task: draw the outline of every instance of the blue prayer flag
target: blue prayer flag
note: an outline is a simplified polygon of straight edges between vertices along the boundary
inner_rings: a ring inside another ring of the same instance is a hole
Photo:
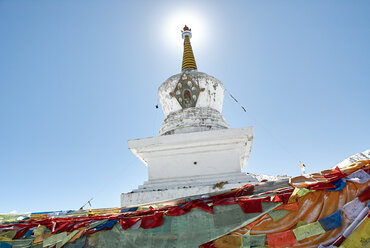
[[[320,223],[323,227],[325,231],[327,231],[340,227],[341,225],[342,220],[341,216],[341,212],[342,211],[338,210],[332,214],[331,215],[321,219],[322,220],[319,220]]]
[[[344,180],[341,179],[337,180],[333,182],[330,182],[336,186],[336,188],[332,189],[326,189],[326,191],[339,191],[343,189],[346,185],[346,182]]]

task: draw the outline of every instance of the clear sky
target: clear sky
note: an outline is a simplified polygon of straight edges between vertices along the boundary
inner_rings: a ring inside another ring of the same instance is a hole
[[[77,209],[93,196],[92,208],[119,207],[120,193],[131,191],[147,179],[146,167],[127,149],[127,140],[157,135],[163,119],[162,109],[156,109],[158,88],[168,77],[181,71],[182,51],[180,29],[187,23],[193,30],[192,44],[199,71],[205,72],[221,80],[225,86],[247,109],[247,114],[226,94],[223,113],[231,127],[255,126],[255,135],[249,164],[245,170],[254,173],[300,175],[299,159],[307,165],[307,172],[314,172],[330,168],[346,157],[370,148],[370,14],[370,1],[164,1],[131,1],[97,0],[59,1],[42,0],[24,1],[0,0],[0,154],[1,184],[0,213],[14,211],[21,212]]]

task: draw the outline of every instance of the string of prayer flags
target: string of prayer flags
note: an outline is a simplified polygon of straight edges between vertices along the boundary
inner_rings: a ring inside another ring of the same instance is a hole
[[[326,217],[319,220],[320,224],[321,224],[325,231],[329,231],[336,228],[340,227],[342,222],[341,212],[339,209],[332,214]]]
[[[192,245],[204,242],[208,244],[201,247],[214,248],[263,247],[267,244],[271,247],[290,247],[303,240],[299,246],[304,245],[315,247],[327,240],[335,240],[334,234],[342,233],[332,245],[332,247],[341,245],[346,248],[356,244],[349,239],[370,239],[363,233],[369,230],[368,220],[370,201],[370,159],[341,169],[337,168],[317,173],[291,180],[291,185],[299,188],[289,187],[253,194],[255,186],[249,185],[217,195],[178,200],[172,203],[131,208],[118,208],[69,211],[42,212],[16,216],[0,215],[0,248],[6,247],[21,248],[30,246],[62,248],[69,242],[71,247],[81,247],[97,242],[98,246],[104,244],[115,246],[108,240],[112,237],[110,231],[114,227],[114,235],[123,240],[128,236],[136,240],[147,241],[158,248],[169,244],[173,247],[186,247],[174,241],[173,231],[179,233],[178,239],[188,238]],[[342,226],[342,218],[347,218],[351,222],[349,226]],[[333,212],[333,206],[324,202],[324,198],[330,203],[338,204],[337,211]],[[341,208],[342,200],[354,199]],[[222,218],[220,216],[221,209],[228,209]],[[187,217],[199,213],[190,221]],[[92,234],[102,230],[108,230],[97,235]],[[176,216],[185,214],[188,216],[176,217],[163,217],[167,216]],[[324,192],[314,192],[321,189],[330,189]],[[199,208],[203,210],[191,212],[193,208]],[[165,227],[154,230],[149,230],[163,225]],[[251,230],[257,235],[251,235],[247,230]],[[270,233],[278,229],[280,233]],[[308,224],[304,221],[314,222],[316,218],[316,222]],[[245,222],[241,223],[241,218],[245,218]],[[320,220],[318,216],[326,216]],[[122,229],[119,229],[118,221]],[[363,222],[367,222],[364,228]],[[335,232],[329,232],[337,228]],[[259,213],[252,215],[248,213]]]

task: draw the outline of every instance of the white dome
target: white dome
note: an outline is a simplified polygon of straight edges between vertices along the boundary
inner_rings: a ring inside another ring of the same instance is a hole
[[[229,128],[221,113],[222,111],[225,88],[222,83],[217,79],[205,73],[199,72],[195,70],[186,71],[187,75],[190,76],[193,81],[198,84],[198,87],[205,90],[199,94],[195,107],[185,108],[183,109],[175,97],[170,94],[175,90],[176,86],[179,81],[182,74],[176,74],[168,79],[159,87],[158,92],[159,99],[165,116],[160,132],[160,135],[201,131],[221,129]]]

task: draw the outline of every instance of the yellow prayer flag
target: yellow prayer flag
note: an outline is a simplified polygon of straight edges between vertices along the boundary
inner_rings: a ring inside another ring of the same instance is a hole
[[[319,222],[316,222],[301,226],[300,226],[294,229],[293,230],[295,236],[298,241],[317,235],[325,233],[325,231]]]
[[[366,216],[363,222],[357,227],[341,245],[341,247],[346,248],[352,248],[356,247],[361,248],[365,248],[370,246],[370,219]]]
[[[17,231],[13,230],[13,231],[0,232],[0,241],[11,241],[16,234]]]

